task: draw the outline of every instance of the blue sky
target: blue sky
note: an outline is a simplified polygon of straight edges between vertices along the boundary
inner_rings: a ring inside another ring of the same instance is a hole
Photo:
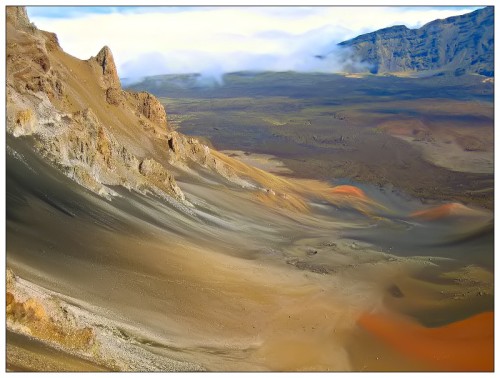
[[[119,13],[123,14],[144,13],[154,13],[163,12],[167,13],[186,12],[193,11],[200,8],[191,6],[39,6],[41,7],[31,6],[29,10],[30,17],[64,18],[77,18],[92,14],[108,14]],[[460,12],[467,7],[440,6],[442,7],[435,6],[433,7],[403,7],[408,10],[423,11],[430,11],[438,9],[456,11]],[[218,7],[208,6],[204,9],[211,8],[215,9]],[[291,9],[304,7],[282,7]],[[473,7],[469,9],[476,9],[479,7]]]
[[[226,7],[116,7],[84,7],[66,6],[48,7],[27,7],[30,18],[39,28],[57,33],[63,50],[81,59],[96,55],[102,46],[107,45],[111,48],[121,77],[133,78],[168,73],[198,72],[218,77],[225,72],[245,70],[307,71],[334,72],[341,70],[344,57],[340,54],[332,54],[332,59],[320,61],[313,56],[335,50],[337,43],[355,36],[389,26],[403,24],[411,28],[417,28],[432,20],[470,12],[479,7],[289,7]]]
[[[163,12],[167,13],[186,12],[191,10],[194,8],[189,6],[183,7],[179,6],[161,7],[152,6],[148,7],[134,6],[58,6],[44,6],[36,7],[29,7],[29,13],[30,17],[42,17],[59,19],[76,18],[80,18],[86,15],[99,14],[103,15],[117,13],[125,14],[144,13],[154,13]]]

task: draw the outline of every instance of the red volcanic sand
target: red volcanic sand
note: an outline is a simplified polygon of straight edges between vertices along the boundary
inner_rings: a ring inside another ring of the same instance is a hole
[[[348,196],[366,200],[368,198],[367,197],[363,190],[354,186],[346,185],[341,185],[333,188],[332,191],[333,194],[336,194]]]
[[[494,361],[494,312],[486,312],[437,328],[427,328],[422,325],[388,315],[365,313],[358,320],[359,325],[407,357],[426,363],[432,369],[446,371],[493,371]]]
[[[446,204],[436,207],[419,211],[413,212],[410,216],[415,218],[419,218],[430,221],[435,220],[441,219],[453,215],[465,215],[471,212],[472,210],[461,204],[457,203],[449,203],[451,204]]]

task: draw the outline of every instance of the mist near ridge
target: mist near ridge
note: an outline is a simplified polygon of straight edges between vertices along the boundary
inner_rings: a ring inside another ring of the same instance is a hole
[[[200,73],[204,83],[219,84],[223,73],[239,71],[354,72],[360,69],[357,62],[352,62],[348,53],[341,52],[320,63],[314,56],[323,56],[332,51],[338,43],[375,30],[403,24],[411,28],[417,28],[433,20],[457,15],[475,9],[470,7],[370,7],[367,11],[359,7],[174,7],[116,7],[110,8],[80,7],[76,13],[74,9],[63,7],[27,7],[28,13],[32,13],[32,20],[39,28],[55,32],[62,47],[68,52],[80,59],[87,59],[92,56],[104,45],[109,46],[114,55],[120,77],[135,80],[148,76],[166,74]]]
[[[170,74],[198,74],[197,81],[199,85],[204,86],[222,85],[224,74],[243,71],[258,72],[280,72],[293,71],[303,73],[335,73],[344,72],[351,73],[370,71],[371,65],[358,59],[351,48],[338,46],[336,41],[332,42],[331,36],[333,32],[332,27],[326,27],[305,34],[301,36],[293,36],[280,32],[266,32],[272,38],[284,38],[283,45],[290,47],[274,53],[262,53],[239,50],[234,52],[218,54],[199,51],[186,50],[178,51],[159,51],[142,54],[127,61],[119,67],[120,78],[124,85],[132,85],[141,81],[146,77]]]

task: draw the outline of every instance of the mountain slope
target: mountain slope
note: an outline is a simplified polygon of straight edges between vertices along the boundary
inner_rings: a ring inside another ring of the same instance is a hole
[[[303,272],[326,271],[321,261],[311,265],[293,256],[296,241],[306,237],[329,238],[336,223],[311,216],[306,194],[316,190],[316,198],[344,204],[350,200],[329,196],[329,185],[286,180],[214,151],[197,140],[173,131],[166,121],[165,111],[152,94],[122,91],[109,47],[87,60],[79,60],[62,51],[54,34],[39,30],[29,21],[24,8],[7,7],[6,111],[7,167],[7,230],[6,257],[9,270],[7,290],[7,365],[12,370],[51,370],[59,367],[141,371],[160,370],[267,370],[269,365],[258,353],[263,340],[275,338],[276,330],[288,335],[288,326],[272,316],[280,313],[284,299],[295,312],[303,312],[298,304],[307,299],[312,308],[336,308],[331,279],[308,279]],[[322,363],[342,369],[350,368],[344,354]],[[352,320],[338,322],[337,329],[352,327]],[[369,211],[372,205],[354,201],[353,205]],[[81,363],[70,362],[67,353],[78,359]],[[300,324],[313,322],[305,317]],[[348,241],[338,244],[348,248]],[[354,311],[349,304],[344,311]]]
[[[368,65],[370,72],[375,73],[417,71],[452,71],[459,75],[463,73],[476,73],[487,76],[493,76],[494,52],[494,8],[490,6],[464,15],[433,21],[417,29],[410,29],[402,25],[387,28],[359,36],[353,39],[340,43],[339,46],[352,49],[351,54],[358,60]]]
[[[470,314],[492,310],[492,273],[482,268],[455,271],[432,254],[452,258],[465,256],[468,265],[480,260],[488,267],[492,252],[492,215],[487,211],[470,211],[455,205],[440,228],[425,219],[411,218],[411,213],[421,210],[421,203],[407,202],[401,209],[392,205],[397,196],[373,187],[362,188],[280,177],[241,162],[171,129],[164,109],[155,97],[145,92],[128,92],[121,89],[110,49],[105,46],[95,57],[82,61],[63,52],[54,34],[38,30],[31,24],[23,8],[7,7],[6,153],[6,286],[7,370],[243,371],[408,369],[413,366],[376,344],[360,362],[351,362],[350,355],[365,354],[366,339],[359,339],[358,316],[381,307],[394,292],[399,302],[394,311],[410,310],[422,302],[453,323],[458,314],[445,312],[461,303]],[[461,286],[422,282],[431,268],[434,275],[444,272],[455,274]],[[457,222],[461,220],[458,230],[470,231],[463,242],[456,240]],[[479,289],[482,302],[473,302]]]
[[[63,52],[54,34],[39,30],[30,23],[24,8],[7,7],[7,84],[7,265],[16,271],[8,286],[7,330],[29,338],[8,337],[8,369],[48,369],[65,365],[69,359],[57,351],[62,348],[83,359],[112,370],[200,370],[200,360],[188,354],[200,354],[200,348],[219,349],[221,345],[210,345],[214,335],[213,324],[224,319],[234,323],[231,312],[228,317],[213,312],[214,301],[229,309],[245,299],[235,288],[221,298],[225,280],[236,281],[244,277],[263,289],[272,275],[256,279],[253,264],[243,263],[224,254],[249,254],[276,240],[275,232],[259,225],[280,223],[285,228],[293,227],[281,212],[307,211],[299,186],[211,150],[197,140],[173,131],[167,123],[165,110],[155,97],[145,92],[128,92],[121,89],[110,49],[105,46],[95,57],[82,61]],[[149,342],[140,343],[127,333],[131,332],[169,344],[173,334],[175,345],[185,345],[180,351],[151,352]],[[43,348],[30,344],[30,337],[39,340],[51,351],[49,359]],[[235,274],[226,264],[242,267]],[[208,358],[203,364],[219,366]]]
[[[187,137],[172,130],[168,125],[164,107],[154,96],[146,92],[131,92],[122,90],[111,51],[105,46],[96,56],[84,61],[75,58],[62,51],[54,34],[38,30],[31,24],[23,8],[7,7],[7,131],[15,137],[32,136],[35,140],[34,147],[42,155],[62,170],[66,175],[94,192],[107,197],[114,196],[114,190],[110,187],[119,185],[142,193],[151,192],[180,201],[189,206],[174,177],[183,174],[191,167],[209,174],[214,174],[227,183],[241,187],[266,189],[274,179],[260,171],[247,166],[244,170],[238,161],[227,157],[223,158],[194,138]],[[279,186],[292,188],[281,179]],[[290,201],[282,204],[288,207]]]

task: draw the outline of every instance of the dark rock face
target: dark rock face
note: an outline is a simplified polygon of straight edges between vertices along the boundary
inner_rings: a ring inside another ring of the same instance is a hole
[[[416,71],[446,71],[453,72],[458,76],[467,73],[476,73],[487,76],[494,76],[494,8],[490,6],[464,15],[433,21],[418,29],[409,29],[405,26],[400,25],[387,28],[359,36],[353,39],[340,43],[339,46],[348,47],[352,50],[353,57],[365,64],[368,70],[373,73]]]

